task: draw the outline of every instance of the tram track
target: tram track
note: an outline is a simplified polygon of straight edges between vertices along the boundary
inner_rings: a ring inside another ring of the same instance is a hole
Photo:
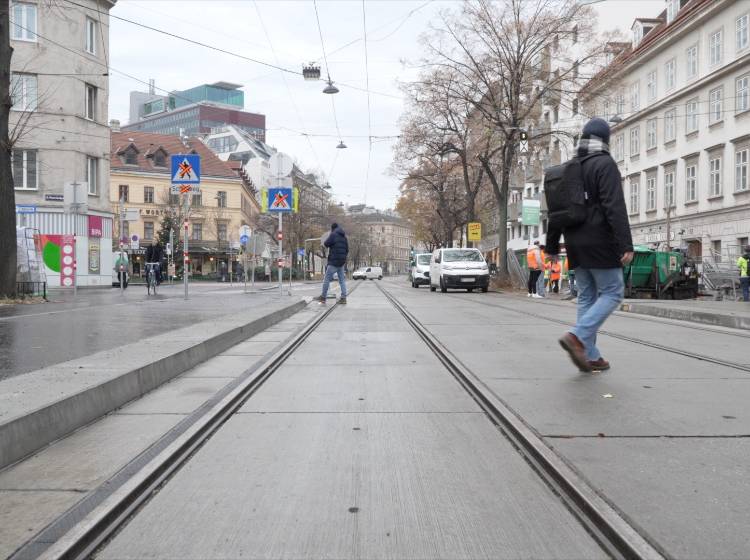
[[[578,472],[550,448],[539,435],[498,396],[455,356],[412,314],[387,290],[378,284],[380,290],[460,385],[477,403],[495,426],[499,428],[542,480],[559,496],[574,515],[612,558],[641,559],[663,559],[669,557],[647,538],[607,500],[592,488]]]
[[[601,335],[652,348],[717,365],[750,373],[750,365],[735,362],[670,346],[656,342],[614,332],[604,329],[597,332]],[[449,294],[442,294],[455,299],[486,307],[492,307],[512,312],[527,317],[532,317],[568,327],[574,326],[573,322],[552,318],[543,314],[527,310],[522,311],[510,306],[499,304],[495,302],[483,300],[481,301]],[[698,330],[705,330],[714,334],[733,335],[736,333],[726,333],[712,329],[698,327],[686,326]],[[745,337],[741,333],[739,337]],[[641,318],[632,318],[638,320]]]
[[[552,450],[535,431],[438,341],[390,292],[378,285],[379,289],[459,384],[480,407],[487,417],[511,443],[534,472],[539,476],[608,555],[613,558],[658,560],[669,557],[639,529],[601,495],[570,465]],[[227,395],[88,515],[38,557],[45,560],[61,560],[89,558],[104,547],[149,501],[258,390],[333,312],[337,306],[329,307],[265,360],[251,375]]]

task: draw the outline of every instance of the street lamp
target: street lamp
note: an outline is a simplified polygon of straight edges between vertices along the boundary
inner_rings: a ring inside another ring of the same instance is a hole
[[[339,93],[340,90],[335,86],[334,87],[333,83],[330,78],[326,81],[328,85],[324,88],[323,93],[328,94],[334,94]]]
[[[345,143],[344,143],[342,139],[336,147],[338,149],[346,149],[347,147]]]

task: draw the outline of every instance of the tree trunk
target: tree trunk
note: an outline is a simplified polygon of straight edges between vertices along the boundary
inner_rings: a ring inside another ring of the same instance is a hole
[[[12,174],[11,149],[9,134],[9,117],[11,105],[10,90],[10,63],[13,50],[10,46],[9,13],[9,2],[0,2],[0,297],[6,296],[11,297],[15,295],[16,289],[16,270],[17,266],[15,200],[14,186]]]

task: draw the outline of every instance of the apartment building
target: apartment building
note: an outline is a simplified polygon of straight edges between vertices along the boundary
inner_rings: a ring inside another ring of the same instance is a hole
[[[17,225],[39,229],[48,286],[57,287],[111,285],[113,217],[109,200],[108,68],[106,55],[109,49],[109,10],[115,5],[115,0],[80,0],[76,6],[66,5],[64,13],[55,3],[38,0],[10,1],[10,30],[13,53],[11,64],[11,88],[12,102],[10,122]],[[78,200],[77,214],[64,206],[64,186],[67,182],[85,184],[85,200]]]
[[[249,225],[254,228],[260,211],[254,187],[227,164],[219,159],[200,139],[130,131],[113,131],[111,141],[111,181],[110,202],[113,212],[119,215],[120,200],[124,199],[124,209],[138,209],[139,220],[124,223],[123,231],[119,232],[119,222],[114,227],[120,238],[132,241],[135,236],[142,248],[155,242],[161,229],[164,216],[182,216],[180,209],[181,201],[180,195],[171,193],[170,158],[172,154],[195,153],[201,156],[201,193],[191,197],[189,219],[189,251],[192,274],[197,275],[211,275],[231,267],[236,268],[240,226]],[[131,261],[131,272],[136,275],[141,274],[143,269],[143,250],[135,252]]]
[[[654,246],[682,247],[695,257],[732,258],[748,243],[750,232],[750,2],[742,0],[665,0],[660,14],[648,14],[632,23],[632,41],[623,47],[608,67],[582,89],[583,107],[586,114],[602,116],[612,121],[611,151],[621,171],[634,242]]]

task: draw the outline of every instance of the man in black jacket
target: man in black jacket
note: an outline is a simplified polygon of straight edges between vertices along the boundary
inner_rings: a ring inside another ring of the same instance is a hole
[[[577,150],[577,157],[598,154],[581,162],[584,186],[587,197],[587,217],[583,224],[563,230],[550,223],[546,241],[547,252],[555,260],[559,252],[560,237],[564,234],[570,270],[574,269],[578,293],[577,321],[575,327],[560,339],[560,343],[581,371],[603,371],[610,367],[596,346],[596,338],[598,329],[621,302],[624,296],[624,283],[622,267],[630,263],[633,257],[633,246],[619,169],[609,153],[608,143],[610,136],[609,124],[601,118],[593,118],[585,125]]]
[[[345,279],[345,266],[348,255],[348,243],[344,230],[336,223],[331,224],[331,231],[323,244],[329,249],[328,258],[321,296],[317,299],[320,303],[325,304],[329,286],[334,274],[337,274],[341,290],[341,295],[338,303],[346,304],[347,293]]]

